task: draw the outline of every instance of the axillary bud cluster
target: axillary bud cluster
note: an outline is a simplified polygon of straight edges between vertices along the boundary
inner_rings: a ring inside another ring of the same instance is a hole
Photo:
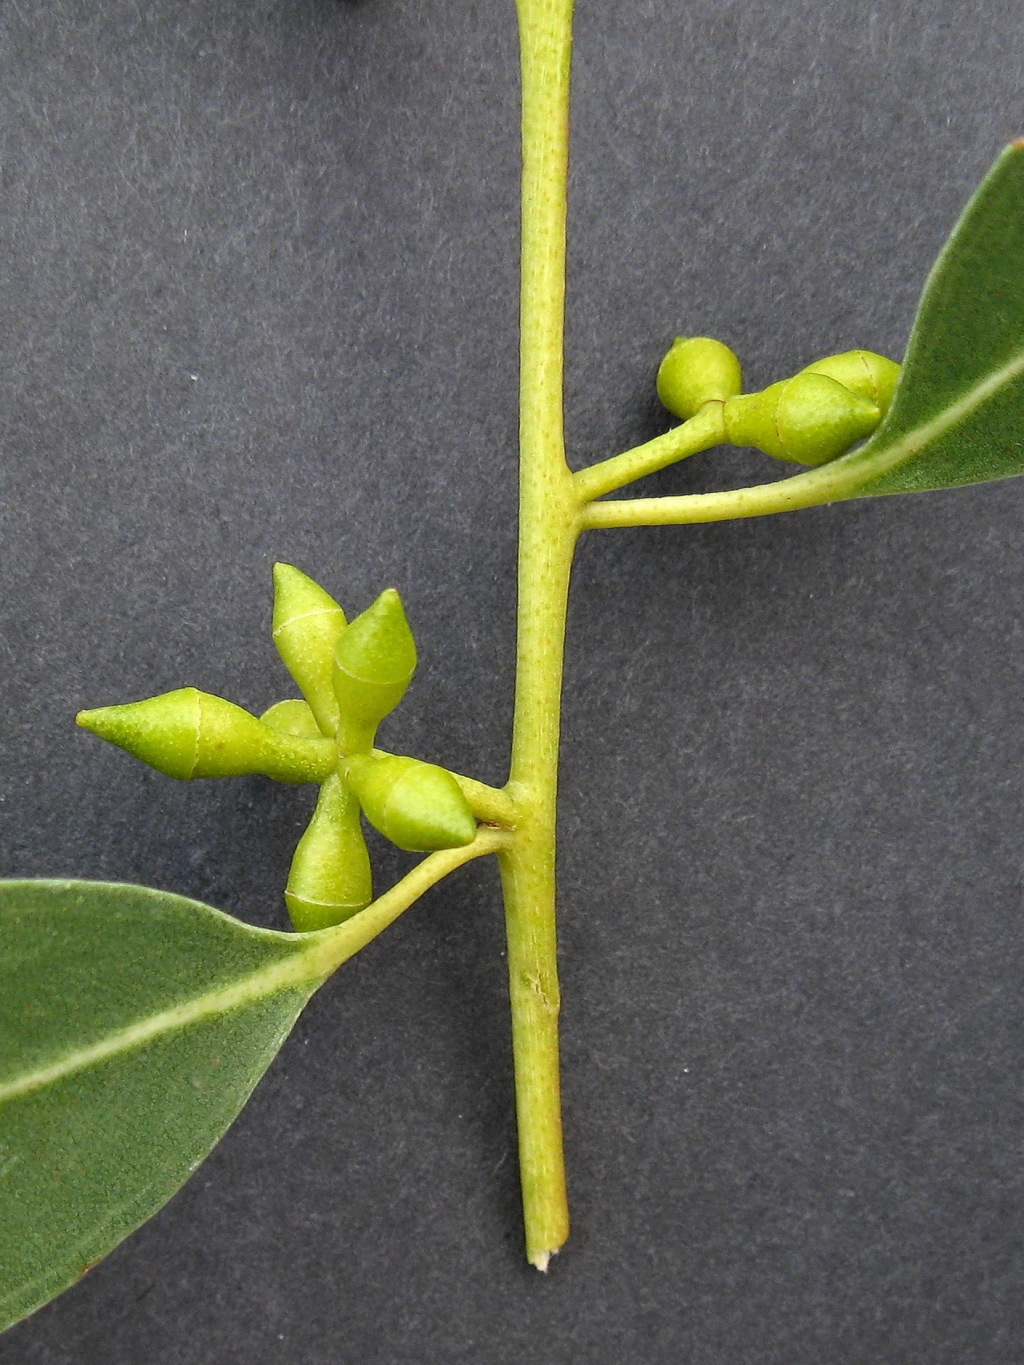
[[[378,726],[403,699],[417,667],[416,647],[399,594],[390,588],[349,624],[340,605],[318,584],[292,565],[277,564],[272,639],[303,697],[276,703],[258,717],[224,699],[189,687],[134,703],[81,711],[77,723],[170,776],[183,779],[261,774],[286,782],[321,784],[315,811],[293,857],[285,898],[294,928],[303,932],[330,927],[363,910],[373,898],[372,872],[361,817],[396,845],[412,852],[467,846],[476,836],[477,822],[457,780],[443,768],[409,757],[377,754],[372,747]]]
[[[821,465],[834,460],[873,434],[890,408],[900,376],[900,366],[881,355],[864,350],[853,350],[820,359],[790,378],[753,393],[743,393],[740,361],[729,347],[711,337],[677,338],[659,368],[656,389],[665,408],[686,421],[710,402],[721,402],[726,442],[736,445],[753,447],[772,457],[805,465]]]

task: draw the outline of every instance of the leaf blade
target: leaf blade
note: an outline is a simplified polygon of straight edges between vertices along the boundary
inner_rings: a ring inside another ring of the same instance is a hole
[[[197,902],[142,888],[96,883],[0,882],[0,1329],[10,1325],[64,1289],[172,1196],[229,1126],[286,1037],[303,1005],[325,975],[321,956],[309,940],[252,928]]]
[[[1006,147],[966,207],[926,282],[892,408],[875,435],[860,449],[834,463],[849,478],[849,497],[948,488],[1024,474],[1024,140]]]

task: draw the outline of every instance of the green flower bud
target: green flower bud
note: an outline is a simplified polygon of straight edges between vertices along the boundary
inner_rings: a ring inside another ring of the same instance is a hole
[[[377,726],[400,702],[410,683],[417,664],[416,648],[399,594],[393,589],[388,589],[360,616],[354,619],[338,640],[334,661],[333,684],[341,714],[337,740],[343,753],[369,751]]]
[[[780,381],[759,392],[736,396],[727,400],[724,406],[724,422],[727,441],[733,445],[751,446],[777,458],[787,458],[775,427],[775,414],[780,394],[787,381]]]
[[[259,717],[262,723],[282,733],[302,738],[318,739],[322,737],[320,729],[309,705],[304,701],[297,699],[285,699],[271,706]]]
[[[299,739],[265,725],[253,715],[225,699],[188,687],[134,703],[83,711],[76,717],[77,724],[127,751],[168,776],[183,779],[234,776],[259,773],[288,782],[323,781],[334,764],[334,748],[328,740]]]
[[[734,352],[722,342],[706,337],[676,338],[660,366],[657,378],[657,391],[662,404],[671,412],[684,420],[691,418],[707,401],[728,399],[742,392],[742,376],[740,363]]]
[[[332,684],[333,652],[347,621],[341,607],[326,591],[298,569],[285,563],[277,563],[274,567],[273,639],[283,661],[305,697],[323,734],[333,737],[338,723],[338,708]]]
[[[902,368],[895,362],[884,356],[864,350],[853,350],[823,358],[806,367],[803,372],[823,375],[835,380],[851,391],[876,405],[884,417],[889,410]]]
[[[428,851],[465,846],[472,842],[477,833],[477,823],[466,800],[452,775],[442,768],[407,757],[393,756],[378,758],[358,753],[343,764],[345,778],[357,796],[367,818],[374,827],[399,847],[408,851]]]
[[[773,385],[759,393],[734,397],[726,402],[724,412],[726,435],[731,444],[752,446],[776,458],[807,465],[820,465],[833,460],[873,432],[881,421],[881,412],[877,405],[853,393],[843,385],[825,376],[805,372]]]
[[[340,923],[366,907],[372,900],[372,874],[368,852],[361,825],[359,804],[335,772],[324,782],[314,814],[295,851],[285,894],[285,899],[293,926],[299,932],[318,930]]]

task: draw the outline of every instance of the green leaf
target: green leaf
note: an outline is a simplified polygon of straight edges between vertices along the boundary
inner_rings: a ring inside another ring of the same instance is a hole
[[[255,929],[203,905],[177,896],[133,886],[63,881],[0,882],[0,1331],[71,1284],[176,1192],[232,1122],[281,1045],[306,1001],[337,961],[327,964],[319,940]]]
[[[936,263],[926,285],[909,344],[903,374],[888,416],[867,445],[827,467],[841,497],[947,488],[1024,474],[1024,139],[1005,149],[968,205]]]

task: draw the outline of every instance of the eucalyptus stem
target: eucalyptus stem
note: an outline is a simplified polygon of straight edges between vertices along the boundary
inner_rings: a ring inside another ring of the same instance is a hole
[[[824,476],[827,467],[770,483],[719,492],[675,496],[590,502],[581,512],[583,529],[657,525],[700,524],[786,512],[837,501],[853,495],[839,483]]]
[[[472,843],[463,847],[441,850],[426,857],[398,882],[360,913],[337,925],[307,935],[309,956],[325,978],[372,941],[432,887],[460,867],[477,858],[500,852],[509,837],[508,832],[484,827],[480,829]]]
[[[788,512],[838,501],[855,496],[864,480],[858,478],[856,482],[846,477],[846,470],[825,466],[796,476],[769,483],[720,492],[676,496],[591,502],[581,512],[583,529],[591,529],[651,525],[699,524]]]
[[[518,0],[522,66],[522,216],[519,601],[515,708],[509,789],[519,814],[516,830],[500,856],[505,905],[520,1162],[527,1258],[542,1271],[569,1233],[561,1125],[555,906],[555,828],[560,706],[568,584],[578,527],[578,500],[564,452],[563,385],[569,94],[573,0]]]

